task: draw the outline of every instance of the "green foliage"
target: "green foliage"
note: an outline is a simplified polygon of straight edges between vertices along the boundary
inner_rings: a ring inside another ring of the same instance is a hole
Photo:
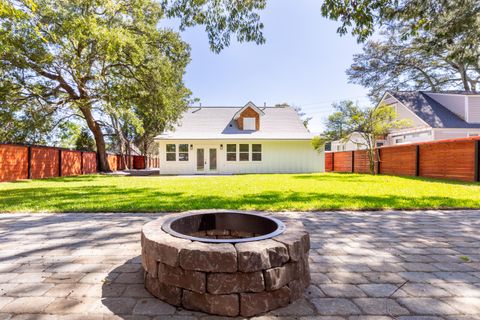
[[[328,141],[339,140],[348,141],[353,134],[358,134],[363,139],[359,141],[354,142],[365,147],[369,152],[370,171],[373,175],[375,172],[375,150],[377,138],[388,134],[393,129],[398,129],[410,126],[412,124],[407,120],[403,119],[399,120],[393,107],[385,105],[381,105],[371,108],[362,108],[350,101],[343,101],[337,104],[333,104],[333,107],[336,111],[328,117],[324,134]]]
[[[3,72],[3,69],[0,69],[0,142],[39,144],[46,144],[49,139],[53,134],[52,132],[55,125],[54,117],[56,110],[55,106],[51,106],[35,96],[30,98],[23,95],[18,85]]]
[[[366,42],[363,47],[363,52],[354,55],[354,61],[347,73],[351,82],[359,84],[370,89],[370,96],[376,99],[380,98],[387,90],[421,90],[438,91],[448,89],[456,89],[474,91],[478,88],[478,83],[480,79],[480,59],[471,59],[475,54],[480,56],[480,38],[475,42],[470,42],[470,47],[474,47],[476,53],[470,52],[468,48],[462,46],[463,54],[456,53],[459,47],[457,43],[447,43],[442,47],[436,46],[437,50],[432,50],[432,46],[426,32],[419,36],[405,38],[401,36],[406,28],[399,25],[394,25],[385,30],[377,39]]]
[[[107,175],[97,175],[36,180],[0,184],[0,212],[163,212],[199,209],[231,209],[277,211],[337,210],[402,209],[416,209],[477,208],[480,201],[480,186],[474,183],[452,182],[440,180],[380,175],[343,174],[333,173],[331,174],[265,174],[186,178],[178,177],[118,177]]]
[[[386,90],[425,90],[438,91],[444,89],[458,89],[476,92],[480,78],[480,2],[476,0],[450,0],[446,1],[430,0],[408,0],[404,1],[388,0],[370,0],[350,1],[326,0],[322,6],[322,15],[334,20],[340,20],[342,24],[337,31],[341,34],[352,33],[361,42],[366,41],[375,31],[379,31],[375,39],[365,44],[362,53],[355,55],[353,64],[347,72],[351,81],[370,88],[370,95],[376,99]]]
[[[59,146],[63,148],[75,149],[76,145],[76,142],[81,132],[82,128],[80,125],[74,122],[67,121],[59,125],[59,136],[60,140],[59,142]]]
[[[76,150],[89,151],[96,151],[95,142],[89,131],[85,128],[82,128],[79,134],[76,138],[75,143],[75,148]]]
[[[373,34],[377,26],[400,22],[408,27],[403,36],[417,35],[424,31],[430,32],[432,37],[430,38],[433,47],[449,42],[463,43],[467,47],[471,39],[480,37],[478,31],[480,8],[480,3],[476,0],[450,0],[446,1],[430,0],[407,0],[403,1],[391,0],[362,0],[354,1],[332,0],[325,0],[322,5],[322,15],[333,20],[340,20],[342,24],[337,31],[341,34],[351,33],[357,36],[359,41],[364,41]],[[459,37],[462,33],[466,37]]]
[[[208,36],[211,50],[217,53],[229,45],[231,40],[231,34],[236,34],[237,41],[242,42],[254,42],[258,44],[262,44],[266,41],[262,33],[263,25],[260,21],[259,10],[263,10],[266,6],[266,0],[200,0],[162,0],[162,5],[169,17],[175,17],[180,19],[182,30],[188,27],[196,25],[204,25]]]
[[[141,107],[153,109],[163,108],[167,114],[172,115],[168,120],[176,119],[188,102],[190,93],[183,84],[183,75],[189,59],[189,48],[174,31],[157,28],[163,16],[161,5],[152,0],[37,0],[35,8],[19,0],[10,0],[6,3],[12,5],[20,15],[6,11],[0,17],[1,69],[24,97],[40,99],[50,105],[61,106],[81,115],[94,135],[101,157],[100,165],[108,171],[103,133],[109,125],[104,120],[112,113],[135,115],[135,110]]]
[[[314,137],[313,137],[311,142],[314,149],[318,151],[322,150],[325,146],[327,142],[327,139],[324,137],[320,136],[316,136]]]

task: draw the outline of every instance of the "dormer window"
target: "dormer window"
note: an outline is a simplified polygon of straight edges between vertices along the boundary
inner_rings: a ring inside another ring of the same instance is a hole
[[[237,125],[240,130],[249,131],[259,131],[261,126],[260,121],[260,117],[264,115],[264,113],[261,109],[257,107],[251,102],[249,102],[235,114],[234,119],[236,121]]]
[[[256,118],[252,117],[247,117],[243,118],[243,130],[256,130]]]

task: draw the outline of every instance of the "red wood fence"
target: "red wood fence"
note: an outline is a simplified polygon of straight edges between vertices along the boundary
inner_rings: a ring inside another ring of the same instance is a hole
[[[0,144],[0,182],[24,179],[34,179],[64,176],[70,176],[95,173],[97,172],[97,154],[94,152],[88,152],[51,147],[7,144]],[[129,163],[129,168],[138,169],[144,169],[148,167],[159,167],[159,157],[134,156],[124,157],[120,155],[108,155],[108,160],[113,171],[126,169],[125,160]]]
[[[455,139],[426,142],[404,145],[383,147],[376,149],[375,166],[375,170],[381,174],[449,179],[475,182],[479,181],[480,163],[479,164],[480,150],[480,137],[467,138]],[[325,171],[330,172],[342,172],[369,173],[369,164],[367,152],[363,150],[355,151],[331,152],[325,153]]]

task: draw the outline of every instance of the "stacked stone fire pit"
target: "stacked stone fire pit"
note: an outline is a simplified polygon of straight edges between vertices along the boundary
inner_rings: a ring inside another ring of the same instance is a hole
[[[145,270],[145,286],[151,294],[170,304],[188,309],[223,316],[254,316],[289,304],[302,296],[303,292],[310,282],[310,275],[308,262],[309,236],[300,222],[282,222],[273,218],[251,213],[238,211],[198,211],[166,216],[148,223],[142,229],[142,265]]]

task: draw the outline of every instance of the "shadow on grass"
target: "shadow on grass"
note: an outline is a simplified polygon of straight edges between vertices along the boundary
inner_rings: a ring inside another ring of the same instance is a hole
[[[152,212],[177,211],[212,208],[278,211],[295,210],[300,211],[348,209],[357,210],[404,209],[457,208],[474,208],[479,206],[478,201],[474,199],[461,199],[453,197],[429,196],[404,196],[388,194],[375,196],[369,195],[354,195],[346,193],[340,194],[321,192],[269,191],[228,196],[215,194],[214,192],[208,194],[176,191],[160,191],[153,188],[118,188],[114,186],[78,186],[68,188],[58,187],[23,188],[4,190],[0,195],[0,212],[22,211],[27,212],[43,211],[64,212]]]
[[[420,182],[437,183],[446,184],[479,186],[480,184],[476,182],[471,182],[454,180],[435,178],[418,177],[406,176],[382,175],[375,175],[356,173],[342,173],[337,173],[315,174],[305,174],[297,175],[293,176],[294,179],[313,180],[321,182],[351,182],[355,183],[362,182],[379,182],[378,178],[379,179],[386,178],[393,178],[401,180],[422,181]]]

